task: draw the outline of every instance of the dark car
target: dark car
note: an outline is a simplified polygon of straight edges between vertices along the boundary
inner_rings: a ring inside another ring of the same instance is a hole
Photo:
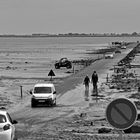
[[[115,53],[121,53],[121,51],[120,50],[116,50]]]
[[[68,69],[72,68],[72,64],[71,61],[70,61],[66,58],[61,58],[60,60],[55,63],[55,68],[58,69],[62,67],[66,67]]]

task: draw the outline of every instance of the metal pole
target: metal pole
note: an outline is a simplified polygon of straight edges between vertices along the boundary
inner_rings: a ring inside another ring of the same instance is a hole
[[[52,77],[51,75],[50,81],[52,81]]]
[[[123,140],[123,133],[120,129],[118,132],[119,134],[118,140]]]
[[[22,92],[22,86],[20,86],[21,95],[21,99],[23,97]]]
[[[74,72],[74,65],[73,67],[73,74]]]
[[[108,72],[107,75],[106,79],[107,81],[106,82],[108,83]]]

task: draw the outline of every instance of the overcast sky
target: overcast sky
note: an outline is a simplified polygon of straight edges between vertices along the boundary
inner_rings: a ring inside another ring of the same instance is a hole
[[[117,33],[121,33],[126,32],[130,33],[135,32],[140,32],[140,0],[0,0],[0,34],[21,34],[44,33],[67,33],[71,32],[76,33],[76,32],[81,33],[108,33],[112,32]]]

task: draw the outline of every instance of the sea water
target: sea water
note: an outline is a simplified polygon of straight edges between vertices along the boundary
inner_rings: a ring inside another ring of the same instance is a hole
[[[76,60],[92,58],[92,59],[97,58],[97,55],[89,54],[89,52],[92,52],[98,49],[104,48],[110,46],[111,42],[117,41],[134,42],[139,41],[140,39],[139,37],[33,37],[26,38],[16,37],[4,37],[0,38],[0,72],[2,76],[6,75],[11,76],[16,72],[17,75],[21,73],[26,77],[26,75],[32,75],[32,77],[34,73],[38,73],[39,74],[44,72],[44,67],[46,72],[47,73],[50,69],[54,69],[54,65],[56,60],[58,60],[63,57],[67,57],[70,60]]]

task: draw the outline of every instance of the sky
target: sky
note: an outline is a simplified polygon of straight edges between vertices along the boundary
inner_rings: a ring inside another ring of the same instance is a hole
[[[140,15],[139,17],[140,9],[140,0],[0,0],[0,34],[21,34],[44,33],[56,34],[61,33],[125,33],[140,32]]]

